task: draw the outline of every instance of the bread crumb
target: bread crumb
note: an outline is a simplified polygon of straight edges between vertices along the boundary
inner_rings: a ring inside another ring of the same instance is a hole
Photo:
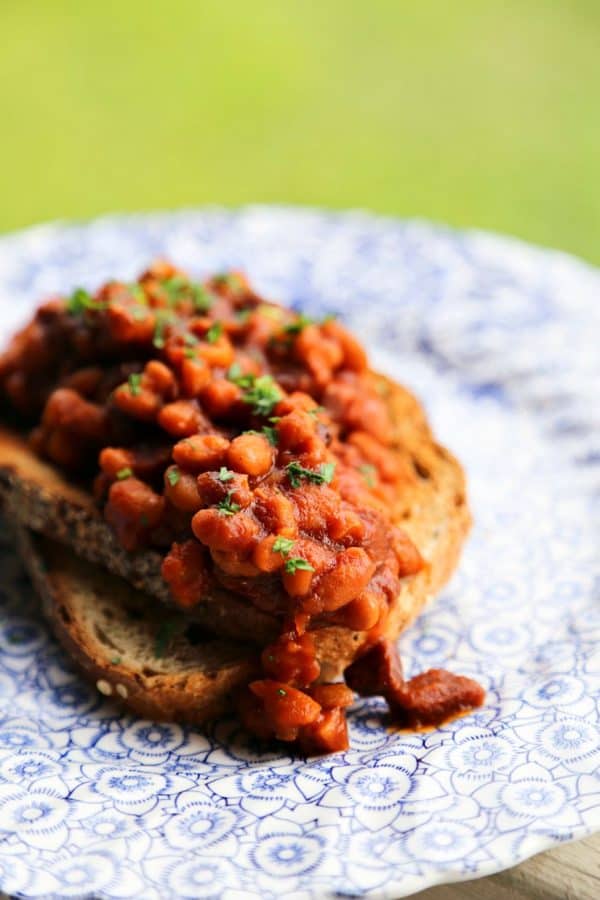
[[[110,696],[112,693],[112,686],[107,680],[101,679],[96,682],[97,689],[100,693],[106,696]]]
[[[122,684],[117,684],[115,689],[117,693],[121,698],[126,699],[128,695],[128,690],[126,686]]]

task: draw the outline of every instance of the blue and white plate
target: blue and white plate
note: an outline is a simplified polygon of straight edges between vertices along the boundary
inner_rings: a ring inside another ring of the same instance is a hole
[[[19,897],[195,898],[327,898],[342,895],[397,899],[434,884],[490,874],[561,842],[579,838],[600,827],[600,633],[599,588],[600,410],[600,273],[572,258],[487,234],[461,233],[419,222],[404,223],[369,216],[257,207],[233,212],[218,210],[102,219],[88,224],[42,226],[0,240],[0,321],[3,340],[43,296],[79,285],[94,286],[109,276],[134,277],[153,257],[166,256],[197,275],[239,266],[268,295],[311,313],[336,312],[367,342],[376,365],[412,387],[424,401],[439,437],[459,455],[468,473],[475,526],[454,581],[399,642],[409,675],[439,665],[478,678],[487,689],[487,705],[475,714],[423,735],[386,732],[378,700],[359,703],[350,715],[351,751],[311,761],[295,760],[281,750],[259,756],[241,742],[234,722],[222,722],[204,735],[173,725],[155,725],[126,716],[79,679],[38,618],[35,601],[10,547],[5,546],[0,563],[0,889]]]

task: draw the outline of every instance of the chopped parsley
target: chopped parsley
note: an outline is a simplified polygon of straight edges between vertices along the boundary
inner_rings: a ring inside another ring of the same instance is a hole
[[[254,383],[255,377],[252,373],[244,374],[240,365],[238,362],[234,362],[230,367],[227,373],[227,379],[240,387],[245,388],[251,387]]]
[[[306,560],[300,557],[289,557],[286,561],[284,566],[286,574],[293,574],[298,570],[315,572],[315,568]]]
[[[287,696],[287,692],[283,688],[279,688],[277,691],[277,694],[282,697],[283,697]]]
[[[116,665],[120,664],[121,660],[121,656],[115,656],[110,659],[111,666],[112,665]]]
[[[222,515],[230,516],[240,511],[240,505],[236,503],[232,502],[232,493],[230,490],[221,502],[217,504],[217,508]]]
[[[193,284],[190,286],[195,312],[208,312],[211,308],[214,302],[213,298],[203,285],[199,284]]]
[[[167,471],[167,479],[170,485],[173,486],[177,485],[180,479],[180,472],[175,466]]]
[[[363,476],[366,482],[369,487],[375,487],[376,483],[376,470],[375,466],[368,464],[364,464],[359,467],[359,470]]]
[[[335,468],[335,463],[323,463],[318,470],[312,470],[304,467],[295,460],[286,466],[287,473],[292,487],[296,488],[300,486],[303,479],[318,485],[325,484],[329,484],[333,479]]]
[[[313,324],[314,320],[304,314],[300,314],[296,320],[283,328],[284,332],[289,335],[298,335],[307,325]]]
[[[263,426],[262,432],[272,446],[277,446],[278,442],[278,434],[275,428],[271,426]]]
[[[197,337],[193,333],[189,332],[184,335],[183,341],[186,346],[196,346],[199,342]]]
[[[128,378],[128,382],[129,390],[132,396],[137,396],[140,394],[141,388],[142,373],[131,373]]]
[[[271,412],[273,408],[283,396],[271,375],[263,375],[258,377],[252,376],[252,382],[247,386],[239,384],[245,387],[245,391],[242,397],[242,401],[253,407],[253,412],[257,415],[268,416]]]
[[[127,285],[129,292],[134,298],[137,302],[143,304],[147,304],[147,299],[144,291],[141,285],[136,282],[134,282]]]
[[[134,321],[144,321],[148,317],[148,313],[147,309],[143,307],[136,306],[131,309],[131,314]]]
[[[226,482],[232,480],[234,477],[234,473],[230,470],[222,465],[217,476],[217,479],[222,482]]]
[[[194,359],[196,355],[195,351],[192,347],[188,347],[184,349],[184,358],[190,359]]]
[[[181,299],[185,296],[189,289],[189,284],[187,280],[179,276],[176,276],[171,278],[161,281],[160,285],[165,294],[166,294],[169,305],[173,306]]]
[[[320,413],[325,412],[325,407],[321,405],[322,406],[317,406],[311,409],[307,410],[307,413],[313,417],[314,418],[316,418]]]
[[[164,333],[166,325],[170,323],[173,319],[172,314],[159,311],[156,316],[156,322],[153,339],[153,345],[158,349],[162,349],[165,345],[165,340]]]
[[[178,629],[178,622],[175,620],[168,620],[161,625],[156,635],[154,652],[154,656],[157,658],[163,657],[171,641],[175,635]]]
[[[236,318],[240,324],[246,324],[248,321],[253,311],[251,308],[244,308],[236,311]]]
[[[234,273],[225,273],[214,276],[214,283],[218,286],[226,287],[230,290],[237,292],[242,289],[242,282],[238,275]]]
[[[275,540],[272,548],[274,552],[282,554],[284,556],[288,556],[292,549],[294,545],[295,541],[284,537],[278,536]]]
[[[105,308],[105,304],[93,299],[89,292],[82,288],[76,288],[67,301],[67,310],[70,314],[75,315],[80,314],[87,310],[97,310]]]
[[[116,474],[117,481],[124,480],[130,477],[132,477],[133,473],[131,467],[124,467],[119,470]]]
[[[221,336],[223,332],[223,324],[219,321],[215,321],[210,327],[206,333],[205,337],[208,342],[212,344],[216,342]]]

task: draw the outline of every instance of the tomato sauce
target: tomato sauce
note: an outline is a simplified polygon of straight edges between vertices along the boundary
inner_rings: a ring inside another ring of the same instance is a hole
[[[261,653],[263,677],[251,683],[240,699],[240,714],[247,727],[260,737],[297,742],[305,752],[327,752],[348,747],[345,709],[353,697],[347,686],[322,684],[311,631],[328,624],[380,634],[403,579],[418,573],[424,564],[418,549],[390,517],[390,499],[400,497],[406,475],[394,445],[394,430],[387,405],[367,367],[366,353],[354,337],[334,318],[315,321],[259,297],[237,271],[197,283],[166,262],[157,262],[134,283],[110,282],[93,295],[81,290],[46,303],[0,358],[0,387],[14,410],[34,425],[29,435],[33,450],[80,478],[91,478],[96,499],[123,546],[131,552],[150,545],[163,551],[162,574],[181,609],[192,609],[212,587],[224,588],[281,618],[281,635]],[[417,725],[481,703],[478,692],[436,671],[404,683],[388,648],[375,650],[378,676],[360,674],[360,660],[347,681],[361,691],[383,693],[407,723]]]

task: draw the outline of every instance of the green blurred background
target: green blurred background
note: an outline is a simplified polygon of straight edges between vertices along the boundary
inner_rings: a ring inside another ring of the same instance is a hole
[[[0,227],[2,231],[57,217],[88,217],[105,211],[162,208],[213,203],[275,202],[365,208],[512,233],[538,243],[561,247],[600,263],[600,0],[285,0],[124,0],[120,3],[91,0],[0,0]]]

